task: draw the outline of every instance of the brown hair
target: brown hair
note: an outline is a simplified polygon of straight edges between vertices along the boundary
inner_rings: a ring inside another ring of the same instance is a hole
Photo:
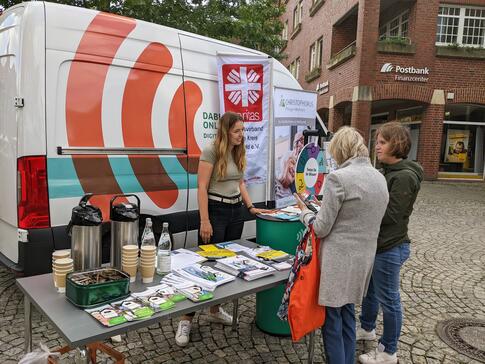
[[[239,121],[243,120],[239,114],[232,112],[226,112],[221,116],[216,137],[214,144],[215,145],[216,161],[215,168],[218,179],[224,178],[226,176],[227,166],[227,155],[230,149],[229,134],[230,129]],[[246,165],[246,155],[245,157],[246,150],[243,137],[243,140],[241,144],[236,146],[232,149],[232,154],[234,161],[240,172],[244,172]]]
[[[368,157],[368,150],[364,143],[364,140],[360,133],[353,127],[343,126],[336,132],[331,140],[329,147],[329,151],[332,156],[338,165],[341,165],[349,159],[359,157]]]
[[[409,128],[396,121],[386,123],[377,129],[376,134],[376,139],[379,134],[386,142],[390,143],[390,154],[395,157],[398,158],[406,159],[411,148],[411,137]]]

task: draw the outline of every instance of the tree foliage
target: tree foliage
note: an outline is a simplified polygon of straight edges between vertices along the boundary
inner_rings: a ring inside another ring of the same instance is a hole
[[[51,0],[53,2],[99,10],[126,16],[179,29],[238,44],[265,52],[279,59],[278,49],[283,45],[280,36],[282,25],[279,18],[284,13],[284,8],[278,0]],[[21,0],[0,0],[0,8],[7,8],[21,2]]]

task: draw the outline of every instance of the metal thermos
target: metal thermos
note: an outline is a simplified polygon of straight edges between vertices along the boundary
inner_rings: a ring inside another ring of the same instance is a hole
[[[71,250],[75,271],[97,268],[101,266],[101,255],[102,233],[101,227],[102,219],[102,214],[100,209],[96,206],[88,205],[88,201],[93,195],[88,193],[80,200],[79,205],[72,209],[72,213],[71,220],[68,227],[69,234],[71,235]]]
[[[140,199],[135,194],[126,194],[124,195],[117,195],[112,198],[110,202],[111,235],[111,251],[110,258],[111,266],[115,268],[121,269],[121,260],[122,246],[130,244],[138,244],[140,207]],[[137,203],[124,202],[114,205],[114,201],[120,197],[136,197]]]

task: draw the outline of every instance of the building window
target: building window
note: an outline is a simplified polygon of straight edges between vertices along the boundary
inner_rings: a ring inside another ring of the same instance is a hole
[[[288,21],[287,19],[284,23],[282,31],[282,35],[281,36],[282,40],[287,41],[288,39]]]
[[[479,47],[485,47],[485,8],[469,7],[462,7],[442,5],[439,10],[437,25],[437,36],[436,43],[439,45],[457,44],[459,45]]]
[[[407,10],[388,22],[381,26],[379,32],[379,39],[394,38],[408,38],[409,20],[409,11]]]
[[[297,80],[299,77],[300,63],[300,59],[299,57],[296,59],[290,64],[289,69],[290,72]]]
[[[319,39],[310,46],[310,66],[309,70],[312,71],[317,68],[321,66],[322,59],[322,55],[323,39],[321,36]]]
[[[293,30],[295,30],[298,25],[301,24],[302,20],[303,12],[303,0],[301,0],[295,8],[294,7],[293,14]]]

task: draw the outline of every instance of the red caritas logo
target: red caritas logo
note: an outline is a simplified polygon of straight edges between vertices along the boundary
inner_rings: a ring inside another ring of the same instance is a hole
[[[230,111],[238,113],[242,116],[244,121],[248,121],[257,122],[262,121],[263,114],[262,110],[263,90],[263,64],[224,64],[222,67],[223,85],[224,103],[225,111]]]

